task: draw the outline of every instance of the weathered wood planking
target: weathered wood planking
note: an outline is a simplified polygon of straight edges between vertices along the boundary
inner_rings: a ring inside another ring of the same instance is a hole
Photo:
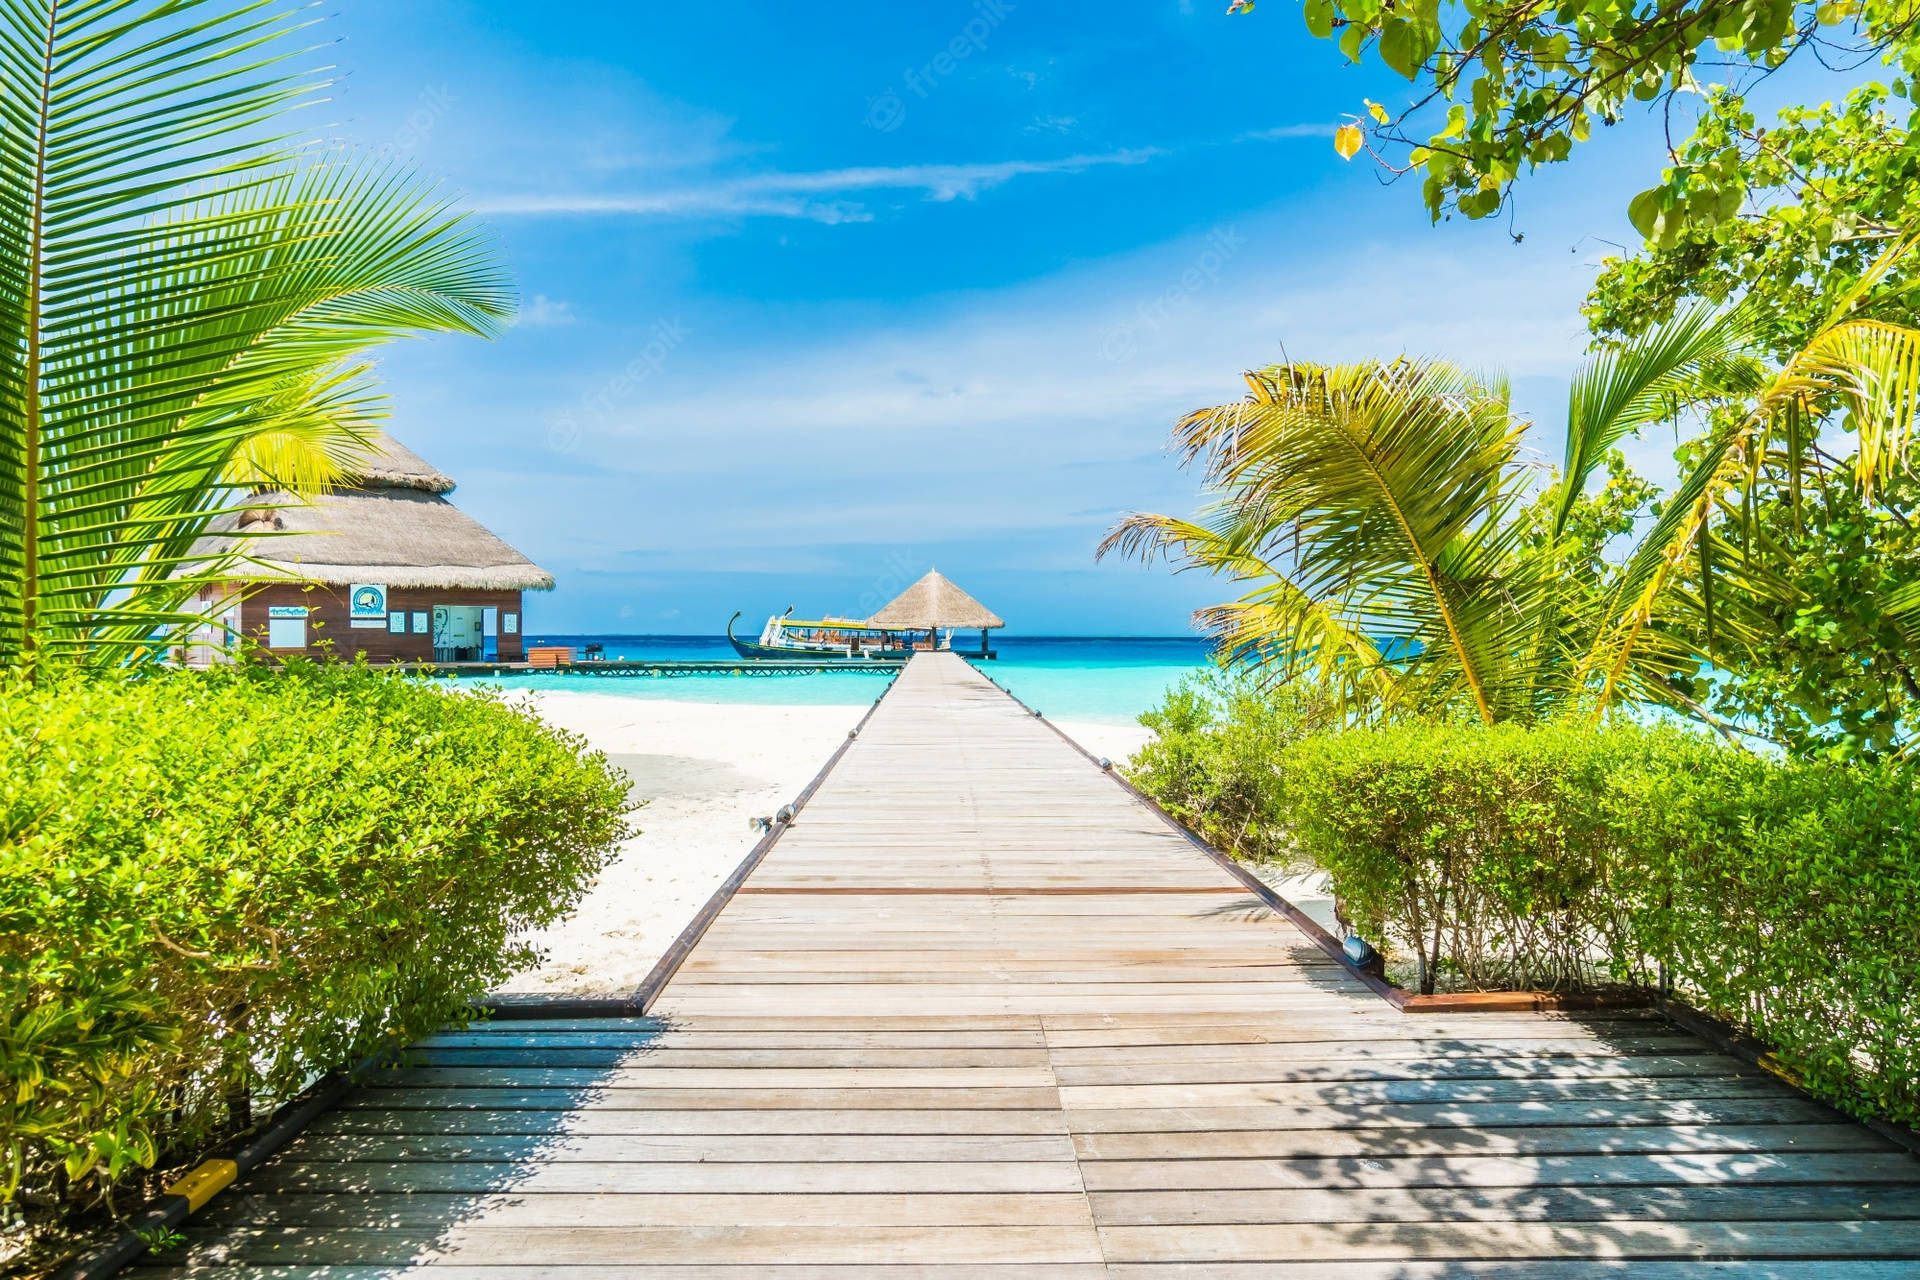
[[[432,1036],[194,1221],[186,1249],[146,1264],[159,1277],[375,1277],[423,1268],[456,1280],[585,1276],[1158,1277],[1168,1275],[1330,1280],[1426,1280],[1438,1277],[1873,1280],[1920,1276],[1920,1160],[1647,1013],[1405,1015],[1387,1006],[1016,703],[950,654],[912,660],[853,745],[709,928],[644,1019],[515,1021]]]

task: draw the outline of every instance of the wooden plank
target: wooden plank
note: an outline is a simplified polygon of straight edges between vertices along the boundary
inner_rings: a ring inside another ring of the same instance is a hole
[[[1911,1258],[1920,1254],[1920,1222],[1853,1223],[1689,1222],[1588,1222],[1576,1233],[1551,1223],[1367,1224],[1360,1229],[1338,1224],[1218,1224],[1205,1227],[1102,1226],[1100,1236],[1108,1262],[1173,1263],[1246,1260],[1263,1262],[1308,1261],[1334,1256],[1355,1259],[1614,1257],[1625,1259],[1758,1257],[1765,1258]]]
[[[224,1262],[183,1266],[139,1266],[138,1275],[151,1280],[392,1280],[397,1276],[419,1274],[435,1280],[582,1280],[586,1277],[605,1277],[609,1280],[745,1280],[821,1280],[822,1268],[817,1265],[758,1264],[746,1270],[735,1264],[658,1264],[613,1262],[603,1258],[586,1265],[471,1265],[441,1263],[419,1266],[278,1263],[258,1265]],[[1109,1269],[1101,1263],[877,1264],[862,1261],[858,1274],[883,1280],[1049,1280],[1107,1280]],[[1842,1280],[1881,1280],[1847,1275]]]
[[[1722,1186],[1501,1187],[1317,1188],[1089,1192],[1097,1220],[1110,1225],[1324,1222],[1560,1222],[1617,1220],[1744,1221],[1856,1221],[1870,1212],[1876,1220],[1920,1220],[1920,1187],[1837,1183],[1824,1185]]]
[[[509,1087],[522,1086],[723,1090],[734,1087],[763,1090],[821,1088],[841,1090],[898,1088],[975,1090],[1049,1087],[1053,1080],[1045,1064],[1019,1067],[859,1067],[785,1068],[781,1067],[699,1068],[628,1066],[609,1068],[467,1067],[406,1067],[379,1072],[371,1077],[373,1084],[410,1087]]]
[[[786,1224],[768,1227],[743,1225],[501,1229],[463,1225],[446,1228],[427,1241],[420,1232],[374,1228],[230,1228],[204,1247],[187,1246],[183,1260],[191,1264],[201,1254],[244,1263],[272,1263],[296,1249],[306,1263],[399,1265],[466,1261],[490,1266],[559,1265],[590,1266],[609,1258],[644,1258],[656,1265],[683,1263],[854,1265],[867,1263],[938,1263],[961,1257],[979,1262],[1074,1263],[1101,1261],[1099,1245],[1090,1229],[1068,1226],[821,1226]]]
[[[1139,1085],[1061,1088],[1061,1100],[1071,1113],[1083,1110],[1302,1104],[1343,1105],[1356,1108],[1384,1102],[1513,1102],[1528,1101],[1694,1099],[1792,1096],[1792,1091],[1776,1079],[1730,1076],[1723,1077],[1550,1079],[1408,1080],[1265,1083]]]
[[[344,1109],[367,1107],[389,1108],[409,1099],[419,1106],[452,1110],[492,1110],[502,1106],[553,1106],[564,1110],[599,1109],[699,1111],[708,1110],[888,1110],[941,1111],[968,1110],[1024,1111],[1059,1108],[1058,1090],[1051,1088],[761,1088],[673,1089],[630,1087],[532,1088],[519,1084],[504,1088],[450,1087],[364,1090],[348,1096],[340,1105]]]
[[[698,1193],[770,1194],[827,1193],[1080,1193],[1083,1189],[1078,1165],[1071,1161],[924,1163],[781,1163],[617,1162],[609,1163],[516,1161],[489,1163],[467,1161],[384,1163],[331,1160],[312,1162],[280,1160],[257,1169],[247,1180],[250,1191],[425,1192],[478,1195],[551,1192],[611,1195],[652,1195]]]
[[[477,1197],[428,1192],[346,1194],[293,1192],[273,1195],[257,1194],[212,1206],[196,1221],[198,1225],[435,1227],[462,1221],[482,1222],[496,1229],[613,1226],[723,1226],[727,1225],[900,1226],[1090,1225],[1088,1202],[1082,1193],[860,1194],[665,1194],[649,1196],[518,1193]]]
[[[1888,1143],[1861,1127],[1846,1124],[1774,1125],[1619,1126],[1604,1124],[1588,1126],[1526,1127],[1498,1130],[1460,1126],[1411,1129],[1236,1130],[1211,1132],[1080,1133],[1075,1136],[1075,1148],[1084,1160],[1110,1160],[1351,1158],[1462,1155],[1720,1152],[1887,1152]]]
[[[1044,1048],[923,1049],[919,1048],[825,1049],[632,1049],[526,1046],[502,1048],[425,1048],[407,1056],[408,1065],[456,1067],[501,1066],[519,1069],[543,1067],[629,1067],[649,1069],[836,1068],[1030,1067],[1045,1069],[1050,1063]]]
[[[1363,1261],[1355,1260],[1293,1262],[1141,1264],[1111,1263],[1107,1274],[1115,1280],[1164,1280],[1171,1270],[1184,1280],[1623,1280],[1797,1280],[1913,1280],[1912,1264],[1857,1259],[1704,1261],[1655,1259],[1578,1260],[1561,1258],[1498,1262],[1480,1259]]]
[[[1325,1158],[1213,1160],[1083,1161],[1082,1173],[1088,1192],[1117,1190],[1275,1188],[1330,1186],[1355,1187],[1475,1186],[1482,1187],[1703,1185],[1848,1182],[1911,1185],[1916,1181],[1911,1155],[1900,1153],[1782,1154],[1666,1152],[1658,1155],[1629,1153],[1570,1156],[1506,1157],[1502,1156]]]
[[[545,1099],[547,1107],[516,1109],[460,1109],[430,1105],[414,1109],[343,1108],[318,1119],[308,1133],[417,1134],[873,1134],[896,1135],[981,1134],[1067,1134],[1066,1117],[1058,1110],[844,1110],[822,1109],[711,1110],[662,1109],[638,1110],[576,1105],[569,1095]]]
[[[1323,1130],[1460,1128],[1491,1132],[1512,1128],[1605,1125],[1620,1131],[1641,1126],[1740,1124],[1831,1126],[1838,1123],[1831,1109],[1784,1092],[1760,1097],[1499,1102],[1374,1102],[1360,1107],[1304,1104],[1253,1106],[1082,1110],[1071,1113],[1075,1133],[1222,1133],[1237,1130]]]
[[[287,1149],[287,1159],[300,1161],[349,1160],[392,1162],[460,1160],[498,1162],[531,1159],[546,1164],[561,1162],[800,1162],[829,1163],[903,1161],[939,1162],[1076,1160],[1075,1143],[1065,1135],[956,1134],[944,1135],[872,1132],[856,1134],[765,1134],[603,1135],[571,1134],[560,1137],[517,1135],[425,1135],[305,1134]],[[1748,1150],[1747,1146],[1695,1144],[1692,1150]]]

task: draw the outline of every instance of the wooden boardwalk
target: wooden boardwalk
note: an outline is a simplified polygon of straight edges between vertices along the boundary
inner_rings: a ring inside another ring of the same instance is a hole
[[[1920,1275],[1920,1160],[1654,1017],[1399,1013],[1367,990],[1051,731],[956,657],[917,656],[798,819],[718,917],[646,1018],[503,1023],[428,1040],[415,1064],[385,1073],[192,1221],[189,1247],[148,1263],[140,1276],[374,1277],[425,1267],[449,1277],[961,1277],[1202,1276],[1329,1280],[1754,1276],[1883,1280]]]

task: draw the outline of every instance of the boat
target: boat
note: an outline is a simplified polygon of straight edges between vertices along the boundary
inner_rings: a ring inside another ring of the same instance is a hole
[[[902,662],[917,650],[953,651],[973,660],[995,658],[987,633],[1005,623],[936,571],[929,573],[870,618],[794,619],[792,605],[782,614],[770,617],[757,641],[741,640],[733,630],[744,611],[736,611],[726,626],[727,636],[736,653],[745,659]],[[956,629],[980,630],[977,649],[956,649],[953,642]]]
[[[726,626],[727,637],[737,655],[745,659],[787,660],[904,661],[913,652],[912,638],[896,632],[870,627],[865,621],[839,618],[794,619],[792,606],[785,613],[769,618],[757,642],[742,639],[735,634],[734,625],[745,611],[736,611]]]

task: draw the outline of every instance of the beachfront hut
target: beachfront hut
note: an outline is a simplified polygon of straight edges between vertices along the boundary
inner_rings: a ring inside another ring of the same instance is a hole
[[[1002,619],[937,571],[931,571],[868,619],[869,626],[891,630],[928,631],[930,643],[937,644],[936,632],[941,630],[978,629],[980,633],[980,654],[988,654],[988,631],[1006,626]]]
[[[326,653],[349,660],[363,653],[372,662],[521,661],[523,654],[523,592],[552,590],[554,577],[449,502],[454,481],[383,433],[349,483],[305,504],[280,493],[262,494],[256,506],[216,522],[210,543],[221,551],[233,546],[235,531],[275,535],[243,540],[253,565],[247,581],[204,594],[207,608],[225,608],[224,621],[273,656]]]

